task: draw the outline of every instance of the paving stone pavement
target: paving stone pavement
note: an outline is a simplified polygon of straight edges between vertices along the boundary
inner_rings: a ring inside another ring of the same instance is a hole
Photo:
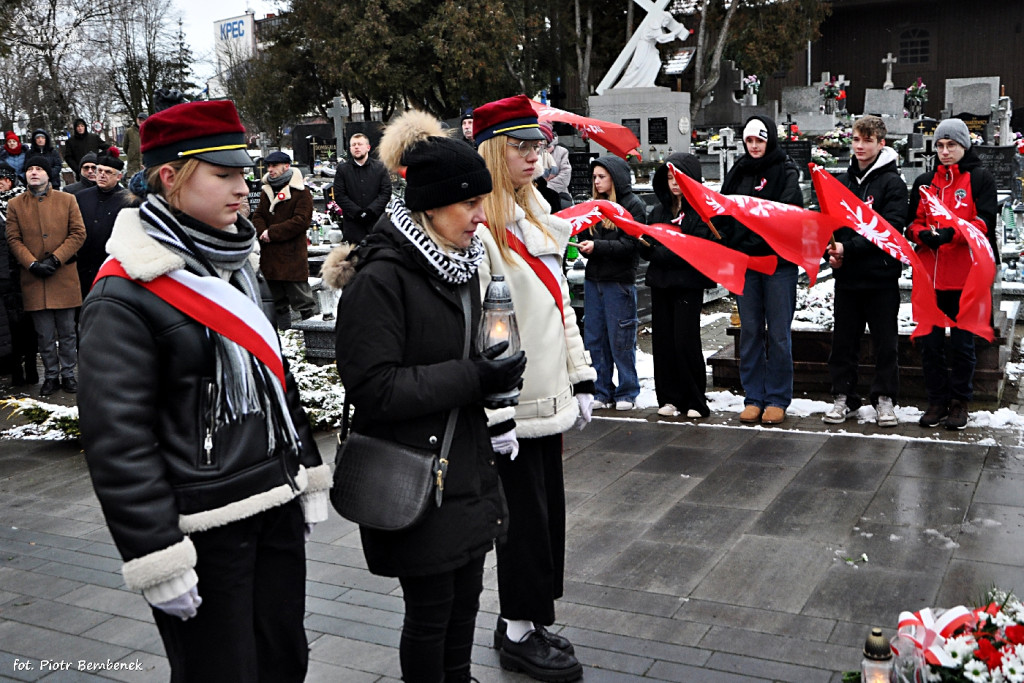
[[[859,666],[861,646],[872,624],[892,633],[899,610],[974,603],[991,584],[1024,591],[1024,450],[1015,431],[983,436],[926,432],[911,424],[884,433],[873,425],[844,424],[845,433],[823,430],[819,417],[789,420],[780,428],[740,427],[733,416],[715,416],[704,424],[659,418],[650,411],[632,411],[626,419],[612,411],[603,413],[585,431],[566,434],[564,460],[568,513],[566,585],[555,628],[573,640],[589,683],[636,681],[738,682],[749,681],[839,682],[841,671]],[[107,532],[78,447],[68,443],[0,441],[0,681],[167,681],[169,671],[158,634],[142,596],[124,590],[119,557]],[[355,525],[335,516],[316,528],[308,548],[307,630],[312,654],[308,681],[393,682],[400,680],[397,651],[403,611],[398,583],[366,572]],[[488,559],[474,652],[474,675],[483,683],[528,681],[525,677],[501,671],[489,643],[498,605],[493,552]],[[324,433],[319,442],[326,455],[332,453],[333,437]],[[80,672],[79,660],[109,669]],[[115,662],[142,670],[111,670]]]

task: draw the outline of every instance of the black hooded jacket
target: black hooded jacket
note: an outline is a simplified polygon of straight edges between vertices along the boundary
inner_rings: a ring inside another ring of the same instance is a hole
[[[587,257],[586,279],[597,282],[617,282],[631,284],[635,281],[639,257],[636,240],[618,228],[609,228],[600,223],[589,229],[589,238],[581,234],[581,239],[592,239],[594,243],[594,251]],[[646,223],[646,207],[643,201],[632,192],[629,165],[619,157],[608,155],[592,161],[592,166],[600,166],[608,171],[615,188],[616,202],[625,208],[637,222]]]
[[[86,123],[83,119],[77,118],[73,125],[72,133],[65,145],[64,157],[70,168],[74,170],[77,178],[81,178],[80,172],[81,160],[89,151],[99,153],[106,150],[106,143],[96,134],[89,132],[88,127],[81,135],[77,131],[77,125]]]
[[[32,141],[26,149],[26,163],[33,155],[40,155],[47,159],[50,165],[49,177],[53,189],[60,189],[61,185],[61,170],[63,162],[59,152],[53,147],[51,136],[43,129],[35,129],[32,134]],[[35,137],[42,134],[45,138],[45,144],[41,147],[35,144]]]
[[[883,147],[874,163],[862,172],[856,158],[852,158],[849,170],[837,177],[851,192],[874,209],[895,229],[902,233],[907,224],[907,188],[898,171],[898,155],[888,147]],[[835,241],[843,245],[843,265],[833,270],[837,288],[848,289],[875,289],[896,287],[902,270],[900,261],[891,256],[848,226],[834,231]]]
[[[687,202],[684,196],[679,197],[681,204],[678,212],[673,209],[674,197],[668,187],[668,162],[694,180],[701,181],[701,169],[699,160],[694,155],[686,153],[675,153],[666,159],[666,163],[656,170],[652,183],[654,191],[659,200],[650,217],[650,224],[660,223],[677,226],[680,233],[706,239],[714,239],[711,231]],[[671,251],[652,237],[648,236],[644,239],[650,246],[640,245],[640,255],[650,262],[644,282],[650,287],[663,288],[682,288],[703,289],[713,287],[714,282],[702,274],[688,262]]]
[[[796,165],[779,146],[776,124],[769,117],[753,116],[748,121],[756,118],[764,123],[767,129],[768,137],[765,154],[757,160],[746,153],[740,157],[726,175],[721,192],[726,195],[744,195],[803,207],[803,199],[799,184],[799,172]],[[734,219],[715,219],[715,224],[721,233],[727,246],[752,256],[777,255],[763,238]]]

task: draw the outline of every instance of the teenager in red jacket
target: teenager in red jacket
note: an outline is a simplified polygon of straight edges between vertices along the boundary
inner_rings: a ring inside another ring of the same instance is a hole
[[[938,306],[951,320],[956,321],[963,287],[972,262],[968,243],[952,228],[932,228],[925,208],[920,201],[920,188],[927,184],[953,214],[972,223],[988,235],[992,243],[998,207],[994,178],[971,148],[970,136],[966,124],[958,119],[946,119],[937,126],[934,137],[939,164],[933,174],[923,174],[917,178],[909,197],[909,215],[914,218],[907,230],[908,237],[919,245],[918,253],[926,269],[930,270],[936,292]],[[919,341],[929,406],[918,423],[929,429],[944,421],[946,430],[964,430],[968,421],[968,404],[972,397],[972,382],[976,359],[973,333],[954,326],[950,330],[950,358],[946,357],[944,329],[936,327]]]

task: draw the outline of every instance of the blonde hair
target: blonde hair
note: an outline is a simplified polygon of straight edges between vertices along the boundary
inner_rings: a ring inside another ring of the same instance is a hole
[[[596,188],[596,182],[592,180],[592,197],[595,199],[603,199],[614,202],[618,202],[617,198],[614,180],[609,169],[601,164],[593,163],[592,168],[600,167],[607,173],[611,182],[611,186],[608,193],[599,193]],[[613,222],[606,218],[601,220],[602,227],[613,230],[618,228]]]
[[[146,169],[145,174],[145,180],[150,192],[157,193],[164,197],[172,208],[179,209],[178,198],[187,182],[200,166],[200,160],[195,158],[177,160]],[[167,165],[176,171],[176,180],[173,188],[169,190],[164,187],[159,175],[160,169]]]
[[[439,248],[446,253],[450,254],[454,252],[461,251],[457,246],[446,239],[435,229],[430,218],[425,211],[410,211],[410,217]]]
[[[524,209],[526,220],[540,229],[545,236],[553,240],[552,236],[541,219],[534,210],[529,198],[534,190],[530,182],[517,189],[510,174],[505,156],[508,136],[499,135],[481,142],[477,150],[483,158],[491,175],[493,191],[483,199],[483,206],[488,226],[501,254],[503,261],[510,265],[514,265],[513,252],[508,243],[505,227],[514,221],[514,206],[517,205]]]

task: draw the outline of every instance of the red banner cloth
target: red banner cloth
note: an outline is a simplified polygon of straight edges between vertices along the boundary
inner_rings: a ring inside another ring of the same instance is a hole
[[[909,241],[869,206],[854,195],[850,190],[822,168],[813,163],[809,166],[814,187],[822,212],[836,218],[887,253],[913,268],[914,285],[911,294],[913,317],[918,323],[910,337],[915,338],[929,333],[933,326],[947,327],[953,324],[937,305],[935,291],[930,274],[923,264]]]
[[[556,121],[569,124],[581,132],[584,139],[590,139],[604,147],[612,153],[624,159],[631,153],[641,158],[639,148],[640,142],[629,128],[621,125],[579,115],[532,100],[531,104],[538,115],[538,120],[544,122]]]
[[[989,341],[994,340],[994,334],[991,324],[991,289],[995,276],[996,269],[994,255],[986,235],[975,225],[953,214],[941,201],[928,186],[921,186],[920,191],[928,216],[941,228],[953,228],[966,242],[969,248],[972,260],[972,266],[965,281],[956,322],[957,327],[971,332]]]
[[[731,216],[764,239],[779,256],[800,266],[805,270],[813,287],[816,280],[821,259],[833,231],[843,224],[830,216],[787,204],[741,195],[723,195],[710,189],[679,171],[669,164],[670,169],[688,201],[707,223],[715,216]]]
[[[742,294],[747,268],[766,273],[774,272],[777,262],[776,257],[751,257],[712,241],[680,233],[675,226],[664,224],[645,225],[633,220],[622,206],[606,200],[592,200],[574,206],[554,214],[567,220],[573,225],[573,234],[578,234],[606,217],[629,235],[639,238],[645,235],[651,236],[671,251],[685,260],[700,272],[735,294]]]

